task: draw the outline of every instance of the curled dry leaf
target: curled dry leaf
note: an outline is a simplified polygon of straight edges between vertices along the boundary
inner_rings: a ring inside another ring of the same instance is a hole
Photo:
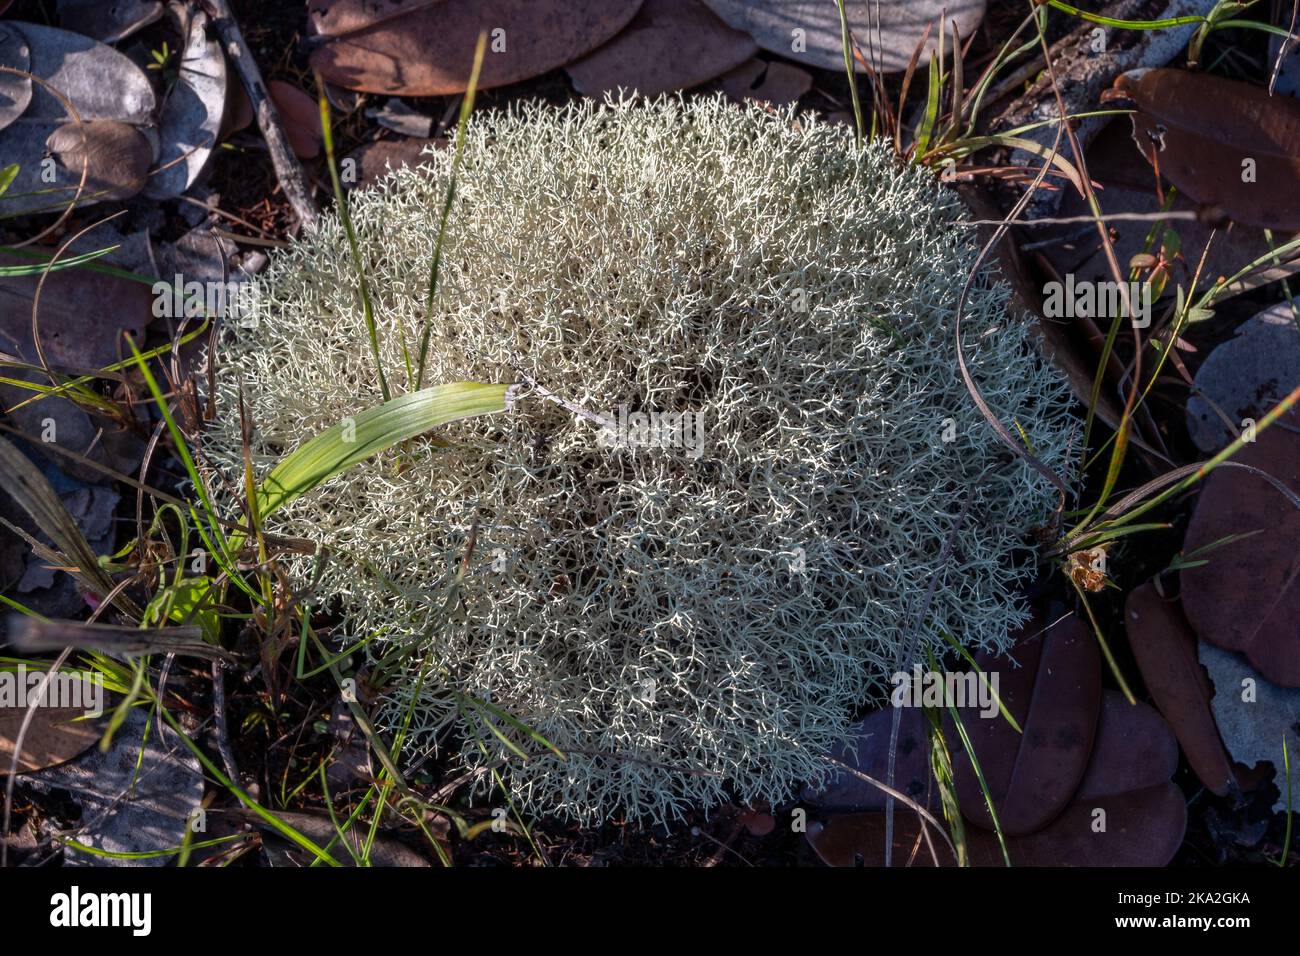
[[[1123,74],[1115,83],[1115,94],[1133,101],[1138,109],[1132,116],[1134,140],[1142,154],[1178,189],[1216,213],[1243,224],[1285,230],[1300,230],[1300,104],[1288,97],[1272,96],[1264,88],[1210,74],[1171,69],[1154,69]]]
[[[1146,704],[1129,705],[1118,692],[1108,690],[1102,693],[1095,738],[1084,774],[1070,802],[1047,825],[1033,833],[1006,837],[1007,852],[1013,866],[1163,866],[1173,858],[1182,842],[1188,813],[1182,793],[1169,779],[1177,768],[1178,750],[1174,736],[1158,713]],[[885,857],[885,813],[842,814],[809,826],[807,839],[824,862],[833,866],[882,865]],[[932,866],[931,845],[941,865],[952,866],[957,862],[945,843],[932,833],[930,845],[922,842],[917,814],[904,808],[896,814],[892,856],[896,865]],[[1003,866],[1004,862],[996,834],[979,826],[966,826],[965,840],[971,866]],[[964,815],[970,808],[964,795],[960,803]]]
[[[318,101],[302,90],[288,82],[274,80],[267,83],[267,92],[279,113],[292,149],[299,159],[310,159],[319,155],[323,144],[323,135]]]
[[[153,146],[134,126],[110,120],[93,120],[83,124],[69,123],[59,127],[47,138],[46,147],[76,182],[81,177],[83,166],[87,172],[84,199],[102,201],[124,200],[139,193],[145,185],[153,156]]]
[[[647,0],[628,26],[609,42],[566,67],[576,89],[584,95],[599,97],[621,89],[651,96],[695,86],[727,71],[756,53],[759,48],[747,34],[730,28],[698,0]]]
[[[436,2],[404,2],[396,0],[308,0],[310,28],[322,42],[309,61],[330,82],[348,89],[408,96],[427,96],[463,93],[467,87],[479,34],[486,31],[489,44],[478,88],[490,88],[524,80],[561,67],[607,42],[630,22],[643,0],[531,0],[525,4],[509,0],[440,0]]]
[[[920,62],[927,62],[937,43],[939,17],[943,17],[945,25],[955,22],[961,38],[969,37],[983,19],[986,0],[875,0],[844,3],[854,39],[871,68],[887,73],[904,70],[929,25],[934,27]],[[840,71],[844,69],[841,26],[837,6],[832,0],[703,0],[728,24],[753,36],[761,47],[811,67]],[[862,63],[856,62],[856,69],[863,71]]]
[[[1197,656],[1197,642],[1176,601],[1164,599],[1149,582],[1133,590],[1126,600],[1125,617],[1129,643],[1148,690],[1160,712],[1169,723],[1192,769],[1209,790],[1221,796],[1227,794],[1233,785],[1233,770],[1210,708],[1213,689]]]
[[[1224,649],[1242,652],[1268,680],[1285,687],[1300,687],[1300,547],[1300,512],[1288,497],[1261,476],[1242,468],[1217,468],[1206,481],[1188,527],[1183,550],[1185,558],[1205,563],[1180,571],[1182,603],[1188,620],[1201,639]],[[1292,495],[1300,495],[1300,415],[1294,410],[1241,449],[1232,460],[1261,470],[1290,489]]]
[[[66,791],[70,799],[82,809],[77,827],[65,835],[82,844],[113,854],[155,854],[141,857],[105,857],[68,847],[64,855],[64,866],[165,866],[175,859],[167,850],[180,846],[204,795],[204,776],[198,760],[171,729],[160,721],[151,725],[148,707],[132,707],[122,725],[115,731],[108,751],[95,747],[77,759],[31,776],[24,782],[39,792]]]

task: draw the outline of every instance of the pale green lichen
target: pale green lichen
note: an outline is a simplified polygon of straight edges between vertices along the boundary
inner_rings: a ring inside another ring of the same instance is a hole
[[[335,554],[317,588],[345,612],[350,640],[383,629],[385,641],[420,641],[432,675],[416,700],[411,755],[455,735],[465,764],[497,763],[515,801],[591,821],[626,815],[666,819],[728,799],[777,802],[830,772],[822,754],[849,730],[855,711],[879,693],[933,575],[941,574],[920,640],[939,648],[943,629],[970,646],[1003,647],[1024,616],[1015,594],[1034,569],[1016,549],[1055,503],[1050,485],[1008,453],[974,407],[956,369],[953,310],[976,251],[957,200],[927,170],[899,165],[881,144],[858,151],[844,128],[712,101],[665,100],[485,114],[471,123],[435,313],[428,382],[532,380],[571,405],[610,417],[619,407],[704,414],[704,451],[607,447],[591,419],[533,392],[506,414],[444,429],[450,448],[428,443],[354,467],[276,515],[275,529],[328,544]],[[262,470],[313,433],[381,401],[343,230],[328,217],[318,235],[276,256],[259,282],[259,327],[233,330],[219,346],[218,421],[206,439],[207,456],[235,477],[240,467],[236,382],[241,381],[256,428],[254,460]],[[373,290],[388,381],[400,392],[406,384],[400,329],[414,345],[451,157],[442,152],[351,197]],[[1008,314],[1006,287],[981,278],[968,300],[963,329],[967,359],[988,403],[1004,422],[1017,422],[1040,458],[1060,471],[1074,425],[1064,384],[1034,350],[1026,321]],[[456,704],[456,692],[481,694],[568,752],[564,763],[499,721],[534,756],[523,763]],[[474,521],[478,541],[453,624],[431,630]],[[411,701],[410,683],[382,708],[391,727]]]

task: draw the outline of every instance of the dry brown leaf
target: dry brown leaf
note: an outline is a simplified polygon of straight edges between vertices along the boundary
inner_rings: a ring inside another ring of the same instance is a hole
[[[1144,156],[1176,187],[1212,211],[1242,224],[1285,230],[1300,230],[1300,103],[1288,97],[1269,95],[1267,89],[1210,74],[1171,69],[1156,69],[1123,74],[1113,88],[1138,106],[1133,118],[1133,139]]]
[[[642,0],[487,0],[444,0],[404,3],[387,0],[309,0],[310,29],[325,42],[311,55],[311,65],[333,84],[349,89],[406,96],[432,96],[465,92],[480,32],[488,33],[488,47],[478,85],[481,90],[521,81],[561,67],[605,43],[628,24],[641,6]]]

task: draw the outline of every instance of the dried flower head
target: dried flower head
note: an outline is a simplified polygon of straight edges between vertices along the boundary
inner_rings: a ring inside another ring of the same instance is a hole
[[[593,821],[624,814],[665,820],[727,799],[778,804],[799,784],[829,775],[823,753],[849,730],[856,710],[881,692],[932,580],[936,580],[919,644],[942,648],[941,630],[972,646],[1003,647],[1023,616],[1016,589],[1032,571],[1017,549],[1055,503],[1047,482],[1008,454],[970,401],[956,368],[953,308],[977,252],[956,200],[927,170],[898,164],[882,144],[858,150],[844,128],[719,102],[668,100],[483,114],[471,124],[441,272],[425,384],[463,380],[529,383],[510,413],[447,428],[434,440],[371,460],[322,486],[275,517],[275,528],[327,544],[334,554],[317,589],[344,611],[350,637],[419,645],[411,676],[382,710],[391,727],[413,705],[412,754],[453,736],[467,765],[497,764],[516,802]],[[276,256],[258,286],[258,326],[233,330],[219,345],[218,422],[206,440],[208,457],[237,476],[241,460],[235,381],[241,379],[256,428],[254,459],[262,469],[315,432],[381,401],[343,229],[330,218],[318,234]],[[395,391],[411,387],[402,343],[414,351],[451,157],[441,152],[351,198],[380,324],[382,360]],[[981,277],[968,300],[963,333],[968,363],[993,411],[1022,430],[1040,458],[1060,470],[1073,421],[1064,384],[1033,348],[1026,321],[1007,312],[1007,288]],[[478,540],[451,621],[442,618],[447,592],[474,524]],[[565,762],[463,695],[484,698],[566,751]],[[532,755],[522,762],[490,731],[488,720]]]

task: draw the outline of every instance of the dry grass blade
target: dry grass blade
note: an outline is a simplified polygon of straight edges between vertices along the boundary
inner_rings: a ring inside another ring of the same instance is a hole
[[[8,642],[24,653],[37,653],[70,647],[110,654],[146,655],[155,653],[183,655],[228,661],[235,660],[231,654],[203,640],[201,626],[191,625],[162,628],[141,628],[57,620],[39,620],[16,616],[10,619]]]
[[[0,438],[0,472],[5,475],[3,487],[51,540],[65,559],[66,566],[94,595],[102,600],[113,594],[116,584],[99,563],[97,557],[60,498],[37,467],[7,439]],[[113,596],[113,603],[128,616],[138,620],[142,612],[130,599],[119,593]]]

